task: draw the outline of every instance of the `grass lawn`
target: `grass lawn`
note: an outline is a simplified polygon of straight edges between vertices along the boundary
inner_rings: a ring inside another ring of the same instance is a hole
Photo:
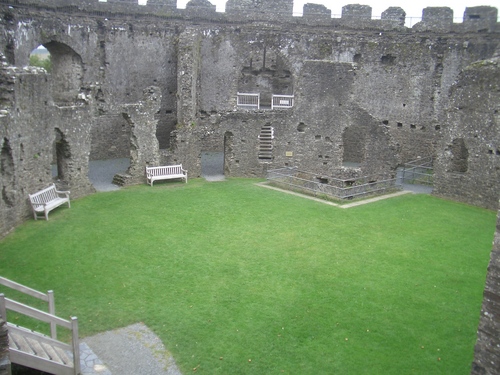
[[[61,208],[50,213],[50,222],[29,220],[0,242],[0,275],[42,291],[54,289],[58,316],[79,316],[81,337],[141,321],[153,329],[172,353],[183,373],[227,374],[450,374],[457,375],[470,373],[486,273],[496,222],[495,212],[423,195],[407,195],[349,209],[342,209],[256,186],[258,180],[238,179],[208,183],[201,179],[191,179],[188,184],[171,182],[129,187],[115,192],[99,193],[73,201],[71,209]]]

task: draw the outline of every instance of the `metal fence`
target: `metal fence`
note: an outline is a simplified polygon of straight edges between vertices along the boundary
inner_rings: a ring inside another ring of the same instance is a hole
[[[272,97],[271,109],[278,108],[292,108],[294,104],[294,96],[292,95],[277,95],[273,94]]]
[[[405,163],[402,174],[402,183],[409,184],[422,185],[426,185],[433,186],[433,159],[434,158],[430,157],[418,159],[407,163]]]
[[[280,169],[269,170],[267,174],[267,180],[273,185],[287,189],[313,195],[340,200],[345,200],[397,190],[401,190],[401,185],[397,184],[397,179],[382,175],[377,175],[365,176],[353,179],[341,179],[330,177],[319,176],[315,174],[298,170],[296,167],[288,167]]]
[[[239,93],[238,91],[237,96],[237,106],[255,109],[260,109],[260,93]]]

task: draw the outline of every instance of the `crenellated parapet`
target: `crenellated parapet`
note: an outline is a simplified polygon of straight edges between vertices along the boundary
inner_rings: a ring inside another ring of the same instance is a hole
[[[95,0],[0,0],[0,4],[24,7],[77,13],[86,12],[90,15],[145,17],[158,17],[188,20],[194,18],[208,22],[216,22],[223,23],[271,21],[276,25],[289,23],[337,28],[342,27],[365,29],[380,29],[385,30],[393,28],[410,27],[416,31],[455,32],[494,32],[500,30],[497,8],[488,6],[466,7],[461,24],[453,21],[457,19],[450,7],[428,7],[423,9],[420,22],[408,24],[404,8],[396,7],[390,7],[380,14],[373,14],[371,6],[360,4],[348,4],[342,7],[342,13],[340,18],[332,18],[332,11],[323,5],[311,3],[304,4],[302,16],[293,15],[293,0],[227,0],[224,12],[216,12],[216,7],[208,0],[190,0],[184,9],[177,8],[177,0],[147,0],[145,5],[139,4],[139,0],[110,0],[106,2]]]

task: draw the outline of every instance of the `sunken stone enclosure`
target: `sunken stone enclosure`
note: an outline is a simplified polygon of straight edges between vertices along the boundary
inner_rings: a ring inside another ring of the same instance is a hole
[[[135,0],[0,0],[0,238],[31,216],[27,196],[55,181],[58,187],[71,190],[73,199],[95,192],[88,176],[90,161],[117,158],[130,158],[130,169],[118,179],[124,184],[145,183],[144,166],[182,163],[191,178],[203,175],[204,155],[222,155],[220,168],[226,176],[265,177],[268,170],[292,166],[322,176],[395,175],[398,167],[410,161],[431,157],[434,161],[434,194],[497,211],[499,202],[500,160],[500,28],[497,9],[485,6],[466,8],[462,21],[455,24],[451,8],[424,8],[421,21],[410,27],[405,26],[405,10],[393,6],[374,19],[369,5],[345,5],[340,18],[331,18],[331,11],[322,5],[305,4],[302,16],[293,16],[293,0],[227,0],[225,13],[217,12],[209,0],[191,0],[184,9],[177,9],[176,0],[150,0],[143,6]],[[41,45],[51,54],[51,71],[29,66],[30,53]],[[475,363],[476,374],[489,372],[487,361]],[[497,282],[495,289],[497,318],[500,314]],[[489,272],[498,275],[498,261],[493,262]],[[488,347],[487,339],[477,345]]]

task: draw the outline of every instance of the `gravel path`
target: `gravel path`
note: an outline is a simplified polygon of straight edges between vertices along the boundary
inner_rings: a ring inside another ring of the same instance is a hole
[[[94,373],[98,374],[129,375],[182,375],[175,362],[172,356],[166,349],[161,341],[147,326],[142,323],[138,323],[133,325],[82,339],[83,343],[87,345],[99,359],[102,365],[97,365]]]

